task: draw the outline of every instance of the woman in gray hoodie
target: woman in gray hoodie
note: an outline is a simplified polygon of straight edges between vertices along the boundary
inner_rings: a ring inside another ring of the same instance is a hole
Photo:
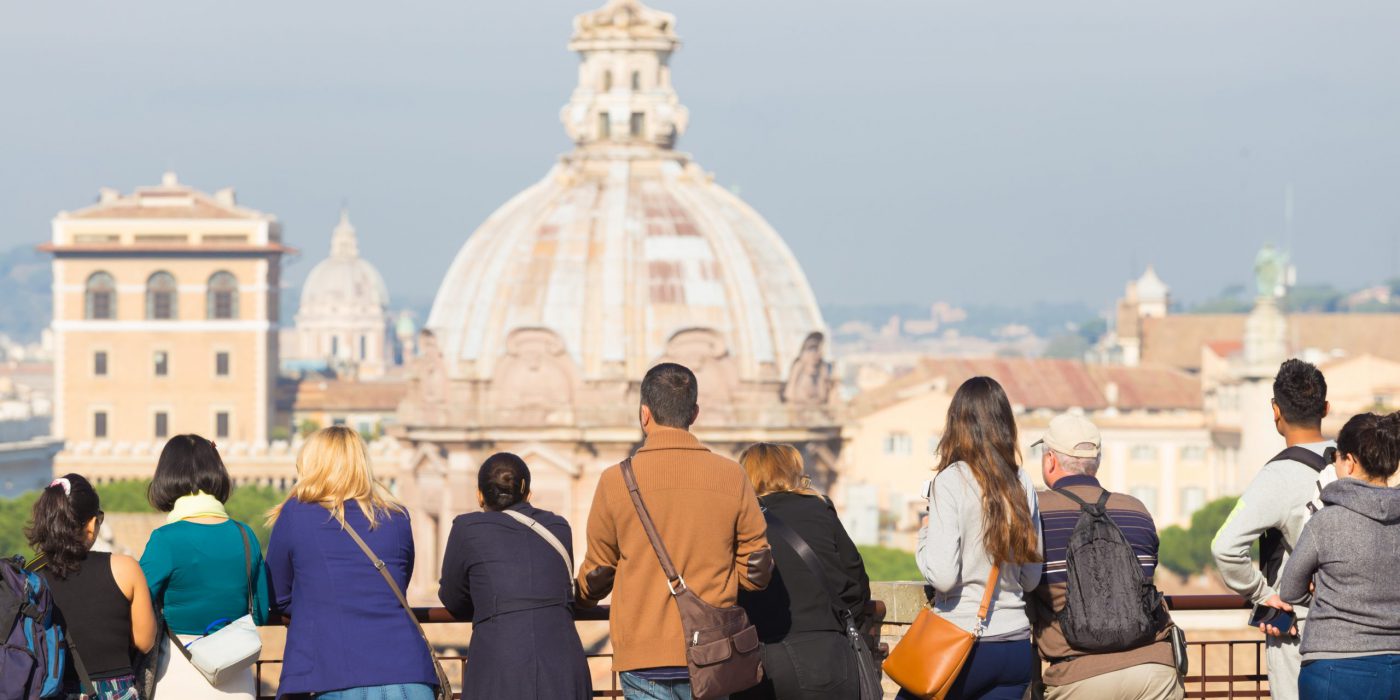
[[[1400,489],[1393,488],[1400,457],[1400,413],[1382,417],[1371,413],[1352,417],[1337,437],[1336,468],[1339,478],[1322,491],[1323,508],[1307,523],[1279,580],[1282,600],[1297,605],[1312,600],[1301,643],[1303,664],[1299,679],[1300,700],[1331,698],[1400,698],[1400,553]]]

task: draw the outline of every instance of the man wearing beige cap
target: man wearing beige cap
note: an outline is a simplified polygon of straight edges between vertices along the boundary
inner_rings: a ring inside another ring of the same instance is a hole
[[[1043,445],[1042,473],[1049,490],[1037,493],[1043,526],[1042,549],[1046,568],[1039,586],[1028,596],[1027,604],[1039,653],[1048,664],[1042,676],[1047,700],[1179,700],[1184,694],[1172,647],[1173,625],[1165,608],[1144,603],[1139,608],[1144,631],[1141,640],[1094,651],[1075,647],[1069,640],[1060,618],[1068,602],[1081,597],[1070,589],[1070,581],[1093,576],[1098,584],[1108,580],[1101,572],[1069,571],[1067,554],[1082,512],[1099,505],[1127,544],[1109,544],[1121,548],[1117,560],[1100,552],[1096,561],[1076,550],[1077,568],[1092,560],[1099,569],[1108,559],[1133,569],[1113,572],[1117,580],[1132,584],[1138,575],[1150,582],[1157,564],[1158,542],[1154,520],[1140,501],[1128,495],[1107,492],[1096,479],[1102,447],[1100,431],[1089,419],[1075,413],[1055,416],[1043,438],[1035,445]],[[1088,619],[1087,628],[1121,629],[1136,616],[1127,615],[1111,619]],[[1068,635],[1082,640],[1086,623],[1081,613],[1078,631]],[[1110,584],[1094,591],[1100,598],[1114,587]]]

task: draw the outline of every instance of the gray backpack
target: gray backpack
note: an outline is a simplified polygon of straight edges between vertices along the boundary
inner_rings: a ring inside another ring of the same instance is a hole
[[[1057,617],[1066,640],[1075,650],[1094,653],[1124,651],[1152,643],[1160,627],[1158,617],[1163,598],[1150,580],[1143,576],[1138,557],[1118,526],[1109,518],[1105,506],[1111,493],[1105,490],[1095,504],[1088,503],[1066,490],[1055,490],[1080,505],[1080,516],[1068,544],[1066,555],[1068,582],[1065,606]]]

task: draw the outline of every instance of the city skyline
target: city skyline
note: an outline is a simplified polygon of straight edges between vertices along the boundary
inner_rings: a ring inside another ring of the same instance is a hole
[[[795,251],[823,304],[929,301],[1012,303],[1029,298],[1103,306],[1151,262],[1180,298],[1197,301],[1240,279],[1253,252],[1268,241],[1289,245],[1283,214],[1285,188],[1294,191],[1293,251],[1302,282],[1354,287],[1396,274],[1400,205],[1384,192],[1400,165],[1400,135],[1395,135],[1400,49],[1383,39],[1387,4],[1354,2],[1319,10],[1300,3],[1095,10],[1093,25],[1069,8],[890,5],[854,16],[835,4],[791,8],[671,2],[685,45],[672,61],[678,91],[693,120],[679,147],[761,211]],[[348,202],[367,257],[384,271],[396,306],[429,297],[461,243],[509,194],[534,181],[571,147],[557,119],[575,77],[564,18],[594,3],[569,1],[543,12],[507,4],[385,8],[247,5],[207,29],[199,14],[161,3],[119,10],[95,7],[80,17],[46,7],[9,7],[0,50],[19,109],[0,116],[6,162],[30,164],[0,173],[0,245],[43,243],[53,213],[85,206],[104,185],[127,191],[169,168],[203,190],[235,186],[244,204],[280,215],[288,242],[303,252],[286,270],[294,285],[325,255],[341,204]],[[852,229],[858,229],[864,254],[851,254]]]

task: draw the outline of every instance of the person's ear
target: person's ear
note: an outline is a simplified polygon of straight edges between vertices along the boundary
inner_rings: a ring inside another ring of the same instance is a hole
[[[643,428],[650,426],[653,422],[653,418],[651,410],[646,404],[641,404],[639,410],[639,421]]]
[[[522,499],[528,500],[531,492],[530,487],[529,479],[522,479]]]
[[[1330,414],[1330,401],[1324,403],[1324,408],[1322,413],[1322,417],[1325,418]]]
[[[1276,401],[1272,401],[1271,406],[1274,422],[1277,423],[1281,421],[1282,417],[1281,412],[1278,405]]]
[[[479,488],[476,493],[477,493],[477,499],[479,508],[485,510],[485,500],[484,495]]]
[[[698,403],[693,410],[691,416],[690,420],[690,424],[693,425],[698,419],[700,409]]]

